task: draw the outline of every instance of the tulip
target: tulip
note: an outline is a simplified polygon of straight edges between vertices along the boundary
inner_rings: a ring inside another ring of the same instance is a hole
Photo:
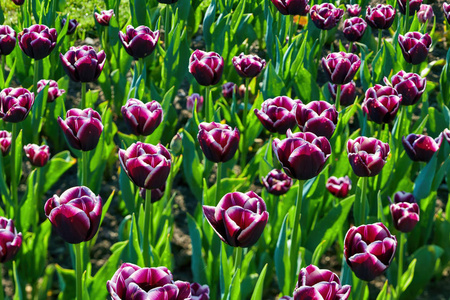
[[[40,25],[36,24],[31,26],[28,28],[24,28],[22,32],[18,34],[19,45],[23,52],[28,56],[36,60],[40,60],[48,56],[52,51],[56,45],[57,38],[57,34],[56,29],[52,28],[50,29],[45,25]]]
[[[356,138],[355,140],[350,139],[347,143],[347,151],[349,160],[355,174],[360,177],[373,177],[380,173],[386,162],[390,149],[388,144],[374,138],[369,138],[361,136]]]
[[[209,300],[210,298],[209,293],[210,295],[210,290],[208,285],[200,285],[200,284],[195,282],[190,284],[191,290],[191,300]]]
[[[177,133],[172,139],[169,146],[170,149],[175,156],[181,154],[182,150],[182,133]]]
[[[423,4],[422,5],[421,3],[420,8],[417,13],[418,20],[422,23],[426,23],[427,21],[431,21],[434,16],[435,16],[431,5]]]
[[[295,179],[304,180],[310,179],[318,175],[324,167],[327,160],[331,153],[331,147],[329,141],[324,137],[317,137],[314,133],[308,132],[301,132],[293,134],[289,128],[287,134],[287,138],[281,141],[277,138],[274,139],[273,144],[273,149],[284,170],[288,176]]]
[[[338,178],[334,176],[331,176],[328,180],[326,184],[326,187],[329,192],[335,196],[341,198],[346,198],[348,194],[352,187],[352,183],[349,177],[347,176]]]
[[[53,102],[59,97],[66,92],[65,91],[64,89],[59,89],[58,83],[56,81],[52,80],[47,80],[43,79],[37,82],[37,91],[38,93],[42,91],[48,84],[49,86],[48,91],[47,102],[49,103]]]
[[[255,244],[261,235],[268,221],[269,214],[266,210],[266,204],[258,195],[251,191],[246,193],[236,192],[226,194],[219,202],[216,207],[203,205],[203,212],[207,220],[221,240],[227,244],[234,247],[250,247]]]
[[[0,93],[0,117],[6,122],[17,123],[23,121],[28,115],[34,103],[34,93],[30,92],[24,88],[4,88]]]
[[[144,103],[139,100],[131,97],[121,109],[122,115],[126,124],[133,134],[140,136],[140,135],[147,136],[153,133],[155,129],[159,126],[163,119],[163,110],[160,104],[156,101],[151,101],[144,104]]]
[[[58,116],[58,123],[63,131],[67,141],[71,147],[78,150],[87,151],[93,150],[97,145],[103,129],[102,121],[100,115],[96,111],[91,108],[87,108],[83,110],[75,108],[67,111],[66,116],[66,120],[62,120],[62,118]]]
[[[374,7],[368,6],[366,12],[366,18],[365,16],[366,21],[372,28],[380,30],[383,29],[388,29],[392,25],[396,15],[395,9],[390,5],[379,4]]]
[[[22,233],[17,233],[17,229],[15,228],[13,220],[8,219],[0,215],[0,263],[5,263],[11,260],[15,257],[19,250],[21,246],[22,242]]]
[[[346,300],[350,296],[351,286],[347,285],[341,286],[339,277],[331,271],[319,268],[313,265],[311,265],[301,269],[298,277],[298,281],[295,288],[293,298],[295,300],[310,299],[333,300]]]
[[[164,184],[161,187],[153,189],[150,190],[151,194],[151,203],[154,203],[160,200],[161,200],[164,195],[165,187],[166,189],[166,184]],[[147,191],[145,188],[140,188],[139,192],[139,196],[143,199],[145,200]]]
[[[114,17],[114,14],[115,16],[113,8],[109,10],[104,10],[99,13],[95,12],[94,15],[97,22],[102,26],[109,26],[110,21],[113,15]]]
[[[357,17],[354,17],[350,19],[346,19],[344,22],[344,26],[343,33],[346,38],[351,42],[359,41],[362,37],[364,34],[367,27],[367,23],[361,18]]]
[[[351,53],[339,52],[328,54],[326,58],[322,58],[322,65],[325,72],[333,84],[345,84],[350,82],[353,78],[361,65],[361,61],[357,55]]]
[[[413,195],[409,193],[401,192],[397,192],[394,196],[395,203],[391,203],[390,210],[393,222],[395,228],[401,232],[406,233],[411,232],[419,221],[419,217],[420,211],[418,204],[416,203]],[[399,194],[399,196],[396,195]]]
[[[375,224],[364,225],[350,228],[345,237],[344,246],[344,255],[348,265],[359,279],[370,281],[379,275],[381,275],[389,266],[395,254],[397,245],[397,240],[382,223],[373,223]]]
[[[349,82],[349,83],[341,85],[341,92],[339,100],[341,106],[348,106],[354,103],[354,102],[356,98],[356,86],[353,80]],[[328,87],[331,97],[335,102],[336,100],[336,95],[337,85],[333,84],[329,82]]]
[[[197,93],[193,93],[193,94],[187,97],[186,107],[188,111],[193,111],[195,104],[196,100],[197,102],[197,109],[196,111],[198,112],[202,110],[204,100],[203,96],[202,96]]]
[[[1,130],[0,133],[0,151],[1,149],[2,156],[6,156],[10,150],[12,138],[12,134],[9,132],[5,130]]]
[[[434,139],[428,136],[418,134],[418,135],[414,134],[410,134],[405,138],[403,135],[402,139],[402,143],[404,147],[406,153],[410,158],[411,160],[415,161],[419,161],[426,162],[430,161],[435,152],[439,151],[439,143]]]
[[[292,185],[293,185],[293,180],[287,175],[280,170],[276,169],[274,169],[268,173],[266,177],[261,177],[262,182],[267,191],[271,194],[279,196],[287,193]]]
[[[272,2],[281,14],[286,15],[299,15],[306,16],[310,9],[310,8],[309,4],[308,6],[309,0],[271,0]]]
[[[96,53],[95,49],[91,46],[84,45],[79,47],[70,47],[69,51],[64,55],[60,52],[60,58],[64,69],[66,73],[70,79],[76,82],[92,82],[96,80],[100,75],[103,69],[106,59],[105,51],[101,50],[100,52]]]
[[[179,1],[177,0],[158,0],[159,3],[166,4],[173,4]]]
[[[49,159],[50,155],[50,150],[49,146],[45,145],[40,146],[35,144],[28,144],[23,147],[26,155],[32,165],[38,167],[42,167],[46,165]]]
[[[231,82],[228,82],[222,85],[222,94],[224,98],[228,100],[228,99],[232,99],[233,95],[233,92],[237,93],[237,86],[235,83]]]
[[[447,128],[445,128],[441,133],[440,135],[442,136],[442,142],[445,139],[450,145],[450,130]]]
[[[422,34],[419,32],[409,32],[404,35],[406,36],[400,35],[398,36],[398,40],[404,59],[409,63],[416,65],[421,63],[426,60],[432,41],[428,33]]]
[[[68,243],[75,244],[90,240],[94,237],[98,230],[102,213],[102,201],[100,196],[96,196],[88,187],[82,186],[77,186],[69,189],[62,193],[60,197],[55,195],[47,201],[44,208],[46,216],[54,226],[59,235]]]
[[[359,4],[347,4],[346,6],[348,15],[351,17],[356,17],[360,14],[361,10],[361,6],[360,8]]]
[[[364,101],[362,107],[364,113],[368,115],[369,120],[371,120],[378,124],[391,123],[395,118],[399,108],[402,101],[402,95],[399,95],[395,89],[389,86],[384,86],[377,84],[373,87],[369,88],[366,92]]]
[[[312,6],[310,12],[311,19],[316,26],[320,29],[325,30],[329,30],[333,28],[338,24],[341,19],[343,15],[344,11],[343,9],[336,8],[333,4],[329,3],[318,4]]]
[[[224,62],[223,58],[218,54],[214,52],[206,52],[196,49],[192,54],[190,58],[189,67],[189,71],[195,78],[200,85],[206,86],[213,85],[217,84],[220,80],[223,72]]]
[[[250,97],[252,97],[252,95],[250,87],[246,88],[248,87],[244,84],[241,84],[238,88],[237,93],[238,91],[238,95],[240,99],[243,99],[245,96],[246,91],[248,90],[249,96]]]
[[[446,18],[448,22],[449,24],[450,22],[450,4],[449,4],[445,2],[443,4],[443,11]]]
[[[10,26],[6,25],[0,25],[0,55],[8,55],[14,50],[16,43],[16,33]]]
[[[245,55],[242,53],[238,56],[233,56],[232,62],[237,72],[241,77],[246,78],[252,78],[258,76],[266,64],[265,60],[256,55]]]
[[[234,131],[229,125],[212,122],[210,123],[203,122],[199,124],[198,140],[201,148],[207,159],[213,162],[225,162],[230,160],[235,154],[238,148],[240,136],[239,132],[235,127]]]
[[[12,1],[15,5],[20,6],[24,4],[25,0],[12,0]]]
[[[394,194],[394,204],[403,203],[416,203],[416,200],[413,194],[402,191],[400,191]]]
[[[152,53],[156,47],[160,36],[159,30],[154,31],[156,32],[151,31],[149,27],[142,25],[135,29],[132,25],[128,25],[126,29],[126,33],[119,32],[119,38],[125,49],[128,54],[136,59],[144,58]]]
[[[301,100],[293,100],[286,96],[279,96],[272,99],[268,99],[263,102],[261,106],[261,110],[255,109],[254,108],[254,112],[258,118],[265,128],[271,132],[277,132],[280,134],[286,134],[287,129],[292,129],[296,124],[294,109],[297,103],[301,103]]]
[[[178,300],[191,299],[191,290],[189,282],[175,281],[174,283],[172,273],[165,267],[149,268],[140,268],[139,266],[129,263],[123,263],[110,280],[108,280],[106,286],[110,295],[113,300],[140,299],[155,299]]]
[[[79,24],[77,20],[75,19],[69,19],[69,23],[68,25],[66,34],[68,35],[72,35],[75,31]],[[64,27],[67,21],[67,19],[66,18],[62,18],[61,21],[61,27]]]
[[[417,74],[413,73],[407,73],[402,70],[396,74],[391,77],[392,83],[389,83],[386,77],[384,78],[384,82],[389,85],[393,87],[398,93],[402,95],[402,100],[400,104],[407,106],[416,104],[420,99],[426,88],[426,84],[427,82],[426,78],[423,78]]]
[[[419,11],[421,5],[423,0],[401,0],[397,0],[398,7],[400,12],[404,15],[406,14],[407,1],[409,2],[409,15],[412,16],[417,11]]]
[[[324,101],[313,101],[305,105],[300,103],[295,107],[293,112],[295,116],[298,125],[301,131],[306,132],[311,132],[318,136],[323,136],[329,139],[333,135],[338,119],[338,113],[335,106],[328,103]]]

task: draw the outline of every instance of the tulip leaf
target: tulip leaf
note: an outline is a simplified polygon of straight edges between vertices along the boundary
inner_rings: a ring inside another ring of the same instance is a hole
[[[9,189],[9,188],[6,183],[5,174],[6,168],[5,170],[4,164],[4,160],[3,155],[0,155],[0,192],[1,198],[3,203],[8,203],[12,206],[13,205],[10,194]],[[4,216],[4,214],[1,215]]]
[[[191,238],[192,248],[191,268],[193,275],[193,280],[196,282],[200,282],[202,283],[207,282],[207,276],[205,271],[206,269],[205,262],[202,255],[202,242],[201,231],[194,218],[187,212],[187,220],[188,224],[189,234]]]
[[[307,103],[316,99],[322,99],[322,95],[314,77],[307,69],[301,68],[298,72],[295,78],[295,83],[294,87],[299,98],[306,103]]]
[[[216,15],[216,11],[217,5],[216,0],[212,0],[205,14],[203,21],[203,26],[204,30],[203,31],[203,35],[205,42],[206,50],[209,51],[211,50],[212,38],[212,34],[211,30],[213,29],[213,23],[215,19]]]
[[[251,300],[262,300],[264,284],[264,280],[266,275],[267,269],[268,264],[265,264],[259,276],[259,277],[252,294]]]
[[[13,64],[10,70],[10,72],[3,86],[5,87],[9,87],[10,85],[10,83],[15,73],[16,66],[17,60],[18,59],[15,59]]]
[[[58,299],[76,299],[76,277],[75,270],[69,269],[65,269],[57,264],[55,265],[58,277],[59,285],[59,286],[61,290],[60,294],[58,295]]]
[[[37,224],[39,218],[39,214],[44,210],[41,207],[41,203],[42,199],[35,197],[35,188],[36,174],[36,170],[33,170],[30,174],[27,179],[27,192],[22,200],[20,204],[20,219],[19,217],[21,231],[27,231],[31,225],[34,229]]]
[[[439,187],[443,180],[446,174],[450,172],[448,172],[450,169],[450,156],[447,156],[447,157],[443,164],[439,166],[439,167],[434,177],[434,178],[431,190],[436,191]],[[443,143],[445,142],[444,140]]]
[[[437,153],[435,153],[432,158],[427,164],[419,173],[415,181],[414,186],[414,191],[413,193],[416,199],[422,199],[427,197],[430,193],[434,177],[436,173],[437,161]]]
[[[402,275],[400,286],[401,287],[401,291],[404,291],[411,283],[413,279],[414,275],[415,268],[417,260],[416,258],[412,260],[408,267],[407,271],[403,274]]]
[[[288,295],[291,293],[290,289],[291,283],[290,272],[290,266],[289,251],[287,245],[287,222],[289,214],[286,214],[283,221],[277,242],[274,255],[274,259],[276,274],[278,281],[279,287],[283,294]]]
[[[225,299],[230,300],[239,300],[241,299],[241,295],[240,274],[241,271],[239,267],[236,272],[234,274],[231,281],[230,286],[230,291],[228,295]]]
[[[368,67],[369,65],[370,57],[371,57],[373,53],[366,54],[366,53],[362,48],[361,53],[361,58],[360,75],[360,79],[363,90],[367,90],[371,84],[371,75]]]
[[[164,113],[162,122],[161,123],[155,130],[152,134],[146,137],[145,142],[148,143],[155,145],[159,142],[160,142],[163,136],[163,134],[168,134],[166,126],[170,125],[169,120],[169,114],[170,108],[172,104],[171,98],[172,92],[173,94],[174,87],[172,87],[165,94],[161,103],[161,106]]]
[[[230,284],[232,280],[232,274],[229,267],[229,263],[226,249],[226,245],[225,243],[221,243],[220,260],[220,281],[221,299],[227,299],[229,296],[231,286]]]
[[[71,156],[69,151],[62,151],[54,156],[42,169],[41,171],[45,176],[45,183],[42,191],[48,191],[59,179],[67,170],[75,164],[76,160]]]
[[[276,72],[274,68],[272,63],[268,62],[266,66],[264,71],[261,90],[263,95],[264,99],[272,98],[281,95],[285,95],[286,91],[285,86],[283,81]]]
[[[391,298],[389,294],[388,293],[388,287],[389,285],[387,280],[386,280],[381,291],[380,292],[377,297],[376,300],[389,300]]]
[[[202,188],[203,174],[204,168],[200,161],[196,149],[196,144],[194,140],[190,134],[185,130],[183,132],[182,142],[184,151],[183,167],[183,171],[187,182],[190,188],[194,195],[198,200],[202,199]]]
[[[39,92],[35,99],[35,101],[32,108],[31,125],[35,130],[34,131],[34,136],[38,136],[41,131],[43,124],[42,119],[43,119],[46,107],[48,94],[49,85],[47,84],[44,89]],[[42,67],[40,63],[39,65],[41,67]]]
[[[129,241],[127,245],[128,251],[127,261],[138,265],[144,265],[143,255],[139,245],[139,228],[138,228],[135,215],[133,214],[130,228]],[[151,262],[153,259],[153,255],[151,251],[150,250]],[[150,247],[150,245],[147,246]]]

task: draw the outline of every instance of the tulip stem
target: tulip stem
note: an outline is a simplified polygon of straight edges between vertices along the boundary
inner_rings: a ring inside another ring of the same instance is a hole
[[[169,45],[168,44],[169,37],[168,37],[171,30],[170,17],[170,13],[169,15],[170,9],[170,5],[168,4],[166,4],[165,12],[164,35],[165,50],[167,51]]]
[[[293,230],[292,229],[291,243],[290,256],[291,264],[290,262],[291,272],[291,290],[295,289],[293,285],[296,281],[293,279],[296,278],[297,272],[298,251],[299,245],[298,246],[299,236],[300,222],[303,194],[304,180],[298,180],[298,186],[296,202],[295,201],[294,223],[292,224]],[[301,230],[300,235],[301,237]],[[303,212],[306,213],[308,212]]]
[[[216,185],[215,198],[215,204],[216,206],[219,201],[220,193],[221,178],[222,172],[222,162],[218,162],[217,165]]]
[[[0,73],[1,78],[0,78],[1,86],[2,90],[4,87],[6,74],[5,69],[6,71],[6,57],[5,55],[1,55],[1,75]]]
[[[295,23],[296,25],[295,20],[293,15],[288,15],[287,18],[288,16],[287,21],[288,19],[290,23],[289,32],[289,37],[288,44],[290,45],[292,42],[296,32],[295,32],[296,30]]]
[[[79,243],[73,245],[75,249],[76,267],[76,298],[77,300],[81,300],[83,299],[82,276],[84,270],[83,269],[83,259],[81,249],[81,243]]]
[[[238,269],[240,269],[242,262],[242,256],[243,248],[239,247],[235,247],[235,255],[234,270],[235,272],[233,273],[237,273]]]
[[[340,108],[340,100],[341,90],[341,86],[340,84],[336,84],[336,99],[335,103],[336,111],[339,112]]]
[[[81,84],[81,92],[82,96],[81,103],[81,108],[82,110],[86,108],[86,84],[87,83],[83,82]]]
[[[88,152],[86,151],[82,151],[82,161],[81,180],[81,185],[84,186],[88,187],[88,181],[89,165]]]
[[[240,133],[241,135],[240,139],[242,140],[242,150],[240,162],[241,170],[242,172],[244,168],[246,163],[247,153],[248,148],[246,146],[247,141],[245,140],[245,136],[247,124],[248,105],[249,99],[249,88],[250,78],[245,78],[245,85],[244,104],[242,122],[243,128],[244,130]]]
[[[406,8],[405,15],[404,30],[404,34],[408,32],[409,31],[408,28],[409,15],[410,5],[410,1],[408,0],[406,0]]]
[[[205,88],[205,109],[205,121],[209,123],[213,121],[213,118],[210,113],[212,102],[210,98],[210,88],[211,87],[207,86]]]
[[[377,49],[377,53],[378,53],[381,47],[382,41],[382,31],[380,28],[378,31],[378,40]]]
[[[357,225],[360,225],[366,224],[366,201],[365,197],[366,195],[367,181],[367,177],[360,177],[362,181],[361,189],[361,193],[359,198],[360,204],[360,224]]]
[[[17,177],[16,170],[16,149],[18,133],[17,123],[12,123],[11,155],[10,159],[11,163],[11,169],[10,171],[11,177],[10,181],[11,185],[11,192],[12,202],[14,206],[14,217],[18,222],[19,214],[19,206],[18,201],[16,175]]]
[[[397,283],[396,290],[398,299],[400,299],[401,291],[401,281],[403,273],[404,250],[405,238],[406,233],[400,233],[399,250],[398,262],[397,279]]]
[[[37,84],[39,76],[40,62],[42,61],[38,60],[34,60],[34,66],[33,83],[33,91],[36,98],[38,93],[37,90]]]
[[[152,206],[151,201],[151,189],[146,189],[145,192],[145,199],[144,218],[143,239],[143,252],[145,267],[150,267],[150,251],[149,251],[151,246],[149,240],[149,234],[153,234],[152,224],[151,219],[151,210]]]

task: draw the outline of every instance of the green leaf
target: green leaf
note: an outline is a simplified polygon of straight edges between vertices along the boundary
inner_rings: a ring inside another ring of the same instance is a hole
[[[275,265],[276,275],[278,279],[278,284],[280,289],[284,294],[289,295],[291,291],[290,290],[290,281],[291,283],[290,274],[290,262],[288,250],[287,245],[287,232],[286,234],[287,226],[288,214],[286,214],[285,218],[284,218],[275,249],[274,258]]]
[[[205,262],[202,255],[202,243],[201,232],[200,228],[196,223],[194,218],[188,213],[187,216],[189,234],[191,238],[192,248],[191,268],[193,275],[193,279],[195,282],[199,282],[203,283],[207,282],[206,267]]]
[[[286,93],[285,85],[283,81],[275,71],[274,67],[273,67],[272,63],[268,62],[265,69],[263,76],[262,87],[263,98],[266,99],[275,97],[281,95],[285,95]]]
[[[432,158],[427,164],[420,172],[415,181],[414,187],[414,191],[413,193],[416,199],[422,199],[426,197],[430,194],[434,176],[436,174],[437,160],[437,154],[435,153]]]
[[[184,130],[183,133],[182,142],[184,151],[183,153],[184,157],[183,162],[183,171],[187,182],[191,190],[194,195],[198,200],[202,199],[202,186],[204,167],[201,163],[196,150],[196,144],[193,138],[188,132]]]
[[[61,290],[60,294],[58,295],[58,299],[76,299],[76,277],[75,270],[62,268],[61,266],[57,265],[55,265],[58,277],[59,286]]]
[[[258,280],[256,284],[252,295],[251,300],[262,300],[263,291],[264,285],[264,281],[267,270],[268,263],[267,265],[266,263],[260,274]]]
[[[231,284],[234,280],[234,275],[232,278],[232,274],[230,271],[227,253],[226,249],[226,245],[225,243],[221,243],[220,260],[220,281],[221,299],[229,299],[230,297],[230,292],[232,288]],[[239,280],[237,285],[239,285]]]
[[[401,286],[401,290],[404,291],[411,283],[413,279],[416,265],[417,259],[413,259],[409,265],[407,271],[403,274],[402,275],[400,286]]]
[[[66,150],[61,152],[57,154],[42,168],[41,172],[45,174],[45,183],[42,191],[48,191],[59,179],[66,171],[76,163],[76,161],[72,156],[71,158],[70,152]]]
[[[240,267],[234,275],[233,276],[230,285],[230,292],[228,295],[227,300],[239,300],[241,299],[241,295],[240,276]]]

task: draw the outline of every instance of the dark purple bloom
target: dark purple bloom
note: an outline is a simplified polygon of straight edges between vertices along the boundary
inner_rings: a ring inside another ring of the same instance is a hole
[[[158,188],[152,189],[151,190],[151,203],[154,203],[160,200],[161,200],[164,195],[166,184],[162,184],[164,185]],[[139,192],[139,196],[143,199],[146,199],[146,195],[147,191],[145,188],[140,188]]]
[[[391,77],[392,84],[388,82],[387,78],[384,78],[384,82],[389,85],[393,87],[398,93],[402,95],[402,100],[400,104],[408,106],[416,104],[420,99],[426,88],[426,78],[421,78],[418,74],[414,73],[407,73],[402,70],[396,74]]]
[[[12,0],[12,1],[15,5],[20,6],[24,4],[25,0]]]
[[[348,106],[354,103],[354,102],[356,98],[356,86],[353,80],[349,82],[349,83],[341,85],[341,92],[339,100],[341,106]],[[329,82],[328,84],[328,88],[330,92],[331,97],[335,102],[336,100],[336,92],[337,88],[336,85]]]
[[[14,50],[16,43],[16,33],[10,26],[6,25],[0,25],[0,55],[8,55]]]
[[[64,69],[66,73],[70,79],[76,82],[92,82],[96,80],[100,75],[103,69],[106,60],[106,56],[103,50],[97,53],[93,47],[85,45],[78,47],[70,47],[69,51],[64,54],[60,53],[60,58]]]
[[[407,2],[408,1],[409,3],[409,15],[412,16],[413,16],[416,11],[419,11],[420,7],[422,4],[423,0],[401,0],[397,0],[398,7],[400,12],[404,15],[406,14]]]
[[[361,6],[360,8],[359,4],[347,4],[346,6],[348,15],[351,17],[356,17],[360,14],[361,10]]]
[[[157,45],[159,38],[160,34],[159,30],[154,31],[156,32],[151,31],[149,27],[142,25],[135,29],[132,25],[128,25],[126,29],[126,33],[119,32],[119,38],[125,49],[128,54],[136,59],[140,59],[152,54]]]
[[[271,0],[272,2],[281,14],[286,15],[300,15],[304,16],[309,12],[310,8],[308,4],[310,0]]]
[[[177,0],[158,0],[159,3],[168,4],[173,4],[179,1]]]
[[[405,203],[403,202],[412,203],[416,203],[416,200],[413,194],[402,191],[400,191],[394,194],[394,202],[395,204],[400,203]]]
[[[110,21],[113,15],[114,17],[114,14],[115,16],[113,8],[109,10],[104,10],[99,13],[95,12],[94,15],[97,22],[102,26],[109,26]]]
[[[440,146],[438,142],[434,139],[428,136],[418,134],[418,135],[414,134],[410,134],[405,138],[403,135],[402,142],[406,153],[410,158],[411,160],[415,161],[419,161],[426,162],[430,161],[434,153],[438,151]]]
[[[75,19],[69,19],[69,23],[67,29],[67,35],[72,35],[75,31],[79,24],[77,20]],[[64,27],[67,21],[67,19],[66,18],[62,18],[61,21],[61,27]]]
[[[256,243],[261,235],[268,221],[269,214],[266,210],[266,204],[259,196],[252,191],[246,193],[236,192],[226,194],[219,202],[216,207],[203,205],[203,211],[207,220],[221,240],[227,244],[234,247],[250,247]]]
[[[201,284],[194,282],[196,283],[191,283],[191,300],[209,300],[210,298],[209,293],[210,295],[210,290],[208,285],[199,285]]]
[[[419,220],[420,209],[414,198],[412,194],[401,191],[394,194],[394,203],[391,203],[390,210],[393,221],[395,228],[401,232],[406,233],[412,231]]]
[[[134,98],[130,98],[126,103],[121,109],[122,115],[126,124],[133,134],[140,136],[140,135],[147,136],[153,133],[155,129],[159,126],[163,119],[163,111],[161,105],[156,101],[151,101],[144,104],[143,102]]]
[[[448,22],[449,24],[450,22],[450,4],[449,4],[445,2],[443,4],[443,11],[446,18]]]
[[[28,56],[36,60],[40,60],[48,56],[52,51],[56,45],[57,38],[57,34],[56,29],[52,28],[50,29],[45,25],[40,25],[36,24],[31,26],[28,28],[24,28],[22,32],[18,34],[19,45],[23,52]]]
[[[426,23],[427,21],[431,21],[434,16],[434,13],[431,5],[423,4],[422,5],[421,3],[420,8],[417,13],[418,20],[422,23]]]
[[[324,3],[322,4],[317,4],[312,6],[310,12],[311,19],[316,26],[320,29],[325,30],[329,30],[333,28],[338,24],[341,19],[345,10],[337,8],[331,3]]]
[[[0,216],[0,263],[4,263],[9,261],[13,259],[16,255],[21,247],[22,241],[22,233],[17,233],[13,220]]]
[[[217,53],[213,52],[206,52],[196,49],[192,54],[190,58],[189,67],[189,71],[195,78],[200,85],[206,86],[213,85],[217,84],[220,80],[223,72],[224,62],[223,58]]]
[[[349,139],[347,143],[347,151],[349,160],[353,170],[356,175],[362,177],[373,177],[380,173],[386,162],[390,149],[388,144],[374,138],[370,138],[362,136],[355,139],[356,140]]]
[[[442,143],[444,139],[450,144],[450,130],[447,128],[445,128],[441,133],[440,135],[442,140],[441,139],[441,143]]]
[[[235,83],[231,82],[228,82],[222,85],[222,94],[224,98],[228,100],[228,99],[232,99],[233,95],[233,92],[237,93],[237,86]]]
[[[239,132],[236,127],[234,130],[228,125],[213,122],[209,123],[203,122],[199,124],[199,131],[197,137],[201,148],[207,159],[213,162],[225,162],[233,158],[238,148],[240,136]]]
[[[258,76],[266,64],[265,60],[256,55],[245,55],[242,53],[238,56],[233,56],[232,62],[237,72],[241,77],[246,78],[252,78]]]
[[[197,100],[197,112],[201,111],[203,107],[204,97],[197,93],[194,93],[187,97],[186,106],[187,110],[192,111],[194,110],[195,103]]]
[[[347,39],[348,40],[352,42],[360,40],[364,34],[367,27],[367,23],[361,18],[357,17],[352,17],[354,18],[346,19],[344,22],[343,34]]]
[[[326,187],[329,192],[335,196],[341,198],[346,198],[348,194],[351,189],[352,185],[352,183],[349,177],[347,176],[338,178],[334,176],[331,176],[328,180],[326,184]]]
[[[30,92],[24,88],[4,88],[0,93],[0,117],[6,122],[17,123],[23,121],[28,115],[34,103],[34,93]]]
[[[285,173],[280,170],[276,169],[274,169],[268,173],[266,177],[261,177],[262,182],[267,191],[271,194],[276,195],[282,195],[288,192],[293,183],[293,180]]]
[[[326,58],[322,58],[322,65],[325,72],[330,79],[331,83],[336,84],[345,84],[350,82],[353,78],[361,65],[361,61],[357,55],[351,53],[339,52],[328,54]]]
[[[398,36],[398,40],[404,59],[409,63],[416,65],[421,63],[426,60],[432,41],[428,33],[423,34],[419,32],[409,32],[404,35],[406,36],[400,35]]]
[[[8,153],[10,149],[12,138],[12,137],[11,133],[5,130],[1,130],[0,133],[0,148],[2,155],[2,156],[6,156]]]
[[[364,113],[368,115],[369,120],[371,120],[378,124],[391,123],[395,118],[399,108],[402,101],[402,95],[399,95],[393,87],[376,84],[374,87],[370,87],[366,92],[364,101],[362,107]]]
[[[366,21],[372,28],[381,30],[382,29],[388,29],[392,25],[396,15],[395,9],[390,5],[379,4],[374,7],[367,6],[366,17]]]
[[[328,102],[322,101],[313,101],[305,105],[300,103],[295,107],[293,112],[295,116],[298,125],[301,131],[306,132],[311,132],[318,136],[323,136],[329,139],[333,135],[338,119],[338,113],[334,105],[329,104]]]
[[[261,110],[255,109],[254,108],[254,112],[265,128],[271,132],[277,132],[281,134],[286,134],[287,129],[292,129],[296,124],[295,118],[294,109],[297,103],[301,103],[301,100],[293,100],[286,96],[279,96],[272,99],[268,99],[263,102],[261,106]]]
[[[48,91],[47,102],[49,103],[53,102],[59,97],[66,92],[65,91],[64,89],[59,89],[58,83],[56,81],[52,80],[47,80],[43,79],[37,82],[37,91],[38,93],[42,91],[46,86],[47,85],[49,85]]]
[[[50,155],[50,150],[49,146],[45,145],[40,146],[35,144],[28,144],[23,147],[26,155],[28,159],[29,159],[31,164],[37,167],[42,167],[46,165],[49,159]]]
[[[102,211],[102,201],[100,196],[96,196],[90,189],[84,186],[77,186],[67,190],[59,197],[55,195],[47,201],[44,208],[46,216],[54,226],[61,237],[67,242],[73,244],[77,244],[82,242],[91,240],[97,232],[100,222]]]

